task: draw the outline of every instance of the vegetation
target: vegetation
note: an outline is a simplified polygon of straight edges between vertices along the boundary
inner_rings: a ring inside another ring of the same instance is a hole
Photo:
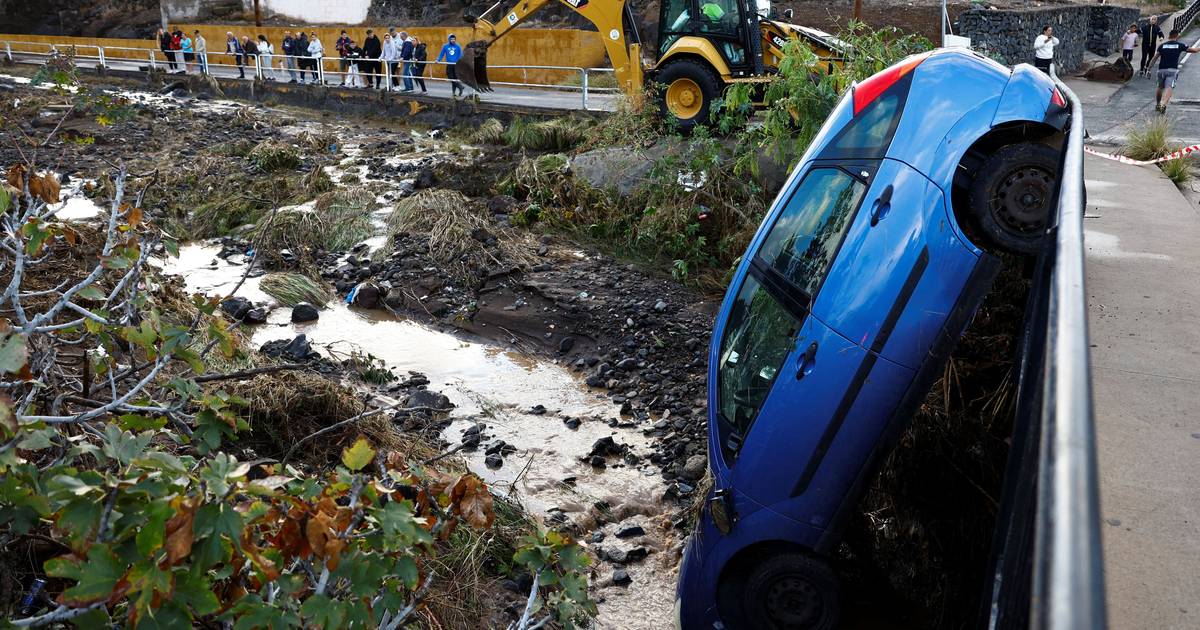
[[[45,593],[24,612],[6,597],[0,616],[16,627],[213,627],[400,628],[431,618],[428,606],[439,585],[461,574],[463,532],[505,542],[489,551],[507,554],[504,567],[534,576],[526,614],[517,627],[579,627],[595,614],[584,575],[589,559],[573,540],[508,516],[498,530],[496,501],[480,478],[439,464],[428,443],[398,432],[388,415],[418,413],[379,405],[333,380],[286,365],[231,372],[215,371],[244,355],[241,341],[219,310],[220,298],[186,297],[147,262],[156,252],[177,253],[176,242],[160,228],[161,215],[142,206],[152,179],[131,183],[122,167],[110,180],[102,226],[59,223],[49,209],[59,196],[57,178],[28,163],[10,169],[0,197],[0,301],[5,309],[0,322],[0,557],[5,578],[25,589],[35,578],[45,581]],[[46,145],[37,137],[26,150]]]
[[[1124,150],[1125,155],[1136,160],[1149,160],[1156,159],[1170,152],[1170,121],[1163,116],[1153,116],[1142,124],[1136,126],[1129,132]]]
[[[306,302],[320,308],[336,297],[325,283],[299,273],[273,273],[262,278],[260,285],[262,291],[273,298],[283,306],[292,307],[301,302]]]
[[[1194,159],[1190,156],[1185,156],[1180,158],[1163,162],[1159,165],[1164,174],[1173,182],[1177,185],[1181,185],[1190,181],[1193,177],[1192,171]],[[1180,146],[1176,145],[1172,147],[1171,152],[1179,150]]]

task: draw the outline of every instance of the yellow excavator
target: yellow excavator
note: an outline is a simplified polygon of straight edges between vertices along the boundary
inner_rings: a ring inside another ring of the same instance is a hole
[[[780,21],[791,18],[790,10],[776,17],[768,0],[661,0],[656,63],[643,65],[642,44],[635,19],[627,0],[519,0],[507,11],[499,12],[502,0],[480,15],[465,16],[474,26],[474,36],[456,65],[458,79],[481,92],[491,90],[487,75],[487,48],[545,7],[558,2],[592,22],[604,44],[620,89],[640,105],[647,81],[663,87],[656,95],[660,109],[676,118],[684,131],[707,121],[713,104],[730,84],[741,82],[765,83],[783,58],[783,48],[789,40],[800,39],[818,55],[820,66],[813,72],[832,72],[841,64],[842,44],[825,32]],[[491,21],[488,16],[495,11],[499,17]]]

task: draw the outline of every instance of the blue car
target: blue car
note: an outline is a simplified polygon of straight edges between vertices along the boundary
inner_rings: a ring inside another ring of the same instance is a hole
[[[677,590],[676,625],[683,628],[776,629],[836,627],[839,615],[838,581],[827,560],[844,523],[921,401],[992,284],[1000,265],[999,252],[1030,254],[1039,250],[1054,201],[1069,107],[1049,78],[1028,64],[1011,69],[966,49],[945,49],[908,58],[854,86],[835,108],[773,204],[736,271],[716,322],[709,360],[709,461],[715,484],[685,553]]]

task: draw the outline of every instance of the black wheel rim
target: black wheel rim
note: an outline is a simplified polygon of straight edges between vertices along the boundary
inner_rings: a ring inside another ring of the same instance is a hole
[[[992,212],[999,226],[1004,230],[1019,236],[1026,237],[1038,234],[1045,225],[1054,190],[1053,174],[1041,167],[1031,166],[1023,166],[1010,171],[1000,182],[992,199]]]
[[[780,576],[765,589],[763,605],[768,617],[775,628],[797,629],[814,627],[820,621],[824,608],[824,603],[820,590],[808,580],[797,574]]]

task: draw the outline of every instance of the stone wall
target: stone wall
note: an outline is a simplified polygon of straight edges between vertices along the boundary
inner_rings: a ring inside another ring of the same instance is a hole
[[[1053,8],[1017,10],[993,10],[973,9],[965,11],[958,17],[958,33],[971,38],[973,48],[1011,65],[1024,62],[1033,63],[1033,41],[1045,25],[1051,25],[1060,44],[1055,50],[1055,63],[1060,70],[1069,72],[1081,67],[1085,51],[1107,56],[1119,50],[1119,38],[1129,25],[1139,20],[1140,9],[1112,6],[1061,6]],[[1165,24],[1167,19],[1160,15],[1160,24]]]

